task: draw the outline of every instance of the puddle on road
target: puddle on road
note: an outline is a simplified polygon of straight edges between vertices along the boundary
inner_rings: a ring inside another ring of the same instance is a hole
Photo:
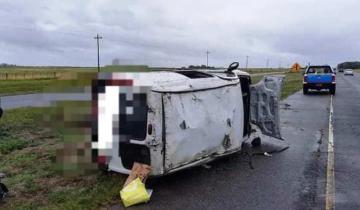
[[[317,140],[315,146],[314,144],[315,149],[314,152],[315,150],[318,154],[319,156],[321,151],[321,146],[323,142],[324,134],[324,129],[320,129],[320,130],[316,132],[315,136],[316,140]]]

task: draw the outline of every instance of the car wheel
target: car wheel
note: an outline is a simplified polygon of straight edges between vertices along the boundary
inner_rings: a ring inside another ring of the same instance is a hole
[[[334,86],[329,89],[330,93],[330,94],[334,95],[336,91],[336,87]]]
[[[308,87],[304,86],[303,87],[303,93],[304,95],[308,94]]]

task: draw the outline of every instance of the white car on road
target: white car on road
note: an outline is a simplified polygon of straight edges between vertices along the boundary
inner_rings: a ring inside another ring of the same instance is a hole
[[[344,75],[349,75],[353,76],[354,74],[352,69],[345,69],[344,71]]]

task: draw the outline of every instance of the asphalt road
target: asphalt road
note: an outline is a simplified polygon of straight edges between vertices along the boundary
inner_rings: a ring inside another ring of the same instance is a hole
[[[355,73],[355,76],[338,76],[338,80],[336,97],[334,99],[334,132],[335,154],[335,175],[336,197],[335,202],[336,209],[360,209],[360,119],[360,75]]]
[[[90,101],[91,99],[91,93],[38,93],[36,94],[17,95],[11,96],[4,96],[0,97],[1,107],[5,110],[18,108],[25,107],[43,107],[50,106],[57,101],[67,100],[86,101]]]

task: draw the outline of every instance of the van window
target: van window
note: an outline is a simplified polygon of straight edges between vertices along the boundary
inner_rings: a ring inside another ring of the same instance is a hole
[[[192,79],[205,78],[209,78],[213,77],[212,75],[201,72],[195,71],[177,71],[177,73],[181,74],[187,77]]]
[[[243,136],[249,135],[250,133],[251,128],[250,125],[250,90],[251,78],[248,76],[239,76],[240,80],[241,87],[243,100],[244,121],[244,125]]]

